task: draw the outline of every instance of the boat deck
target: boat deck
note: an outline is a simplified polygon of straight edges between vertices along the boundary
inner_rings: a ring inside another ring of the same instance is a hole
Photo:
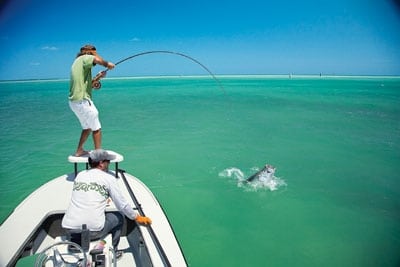
[[[37,189],[18,205],[0,227],[0,240],[7,240],[7,245],[0,250],[0,266],[14,266],[20,259],[30,255],[34,255],[55,242],[65,240],[66,236],[61,226],[61,220],[68,206],[76,173],[61,176],[51,180]],[[118,262],[118,266],[136,266],[138,261],[140,266],[188,266],[174,232],[160,204],[147,186],[135,177],[118,169],[117,172],[110,171],[116,178],[122,193],[128,202],[143,215],[150,217],[152,221],[151,226],[142,226],[131,220],[125,218],[119,249],[124,251],[124,255]],[[105,212],[118,212],[112,201],[107,208]],[[83,159],[70,159],[73,164],[86,163]],[[122,156],[115,160],[116,164],[124,160]],[[97,244],[97,240],[91,243],[90,249]]]

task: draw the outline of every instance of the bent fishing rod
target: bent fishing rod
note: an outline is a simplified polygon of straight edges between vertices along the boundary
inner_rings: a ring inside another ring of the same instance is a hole
[[[165,50],[156,50],[152,51],[148,51],[135,54],[131,56],[125,58],[115,63],[115,66],[132,59],[141,56],[151,54],[161,53],[162,54],[170,54],[180,56],[186,58],[199,65],[206,71],[211,75],[211,76],[217,83],[223,92],[225,93],[225,89],[224,91],[222,84],[220,82],[212,72],[203,64],[199,61],[185,54],[177,52]],[[100,89],[101,87],[100,79],[104,77],[109,69],[105,69],[105,70],[99,72],[93,79],[92,85],[94,89]]]

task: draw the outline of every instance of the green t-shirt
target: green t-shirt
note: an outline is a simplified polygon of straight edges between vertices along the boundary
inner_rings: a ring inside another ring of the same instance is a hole
[[[86,99],[92,99],[92,75],[91,70],[93,66],[94,56],[92,55],[82,55],[75,59],[72,65],[71,70],[70,85],[69,100],[74,101]]]

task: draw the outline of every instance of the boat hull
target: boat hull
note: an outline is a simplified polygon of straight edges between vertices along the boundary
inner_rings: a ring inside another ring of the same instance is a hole
[[[20,203],[0,227],[0,240],[8,240],[0,251],[0,266],[15,266],[21,258],[33,256],[52,244],[66,239],[66,235],[61,226],[61,222],[70,200],[75,173],[58,177],[41,186]],[[152,219],[152,226],[142,226],[125,217],[123,230],[119,248],[124,251],[124,255],[118,262],[118,266],[188,266],[177,239],[167,217],[157,199],[145,184],[132,175],[123,172],[119,173],[116,178],[123,195],[133,206]],[[118,212],[112,201],[105,212]],[[91,247],[95,246],[94,242]]]

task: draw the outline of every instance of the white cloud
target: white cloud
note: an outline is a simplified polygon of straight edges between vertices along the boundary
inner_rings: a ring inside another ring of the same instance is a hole
[[[130,40],[130,41],[135,42],[141,41],[140,40],[140,39],[136,37],[135,37],[131,39]]]
[[[44,46],[40,49],[45,50],[54,51],[58,50],[58,48],[54,46]]]
[[[33,66],[39,66],[40,64],[40,62],[30,62],[30,65]]]

